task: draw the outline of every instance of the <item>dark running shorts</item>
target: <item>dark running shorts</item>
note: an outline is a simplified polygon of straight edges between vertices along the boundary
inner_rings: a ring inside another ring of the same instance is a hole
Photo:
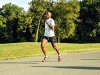
[[[55,43],[57,42],[56,37],[55,36],[51,37],[50,37],[45,36],[42,38],[48,40],[48,42]]]

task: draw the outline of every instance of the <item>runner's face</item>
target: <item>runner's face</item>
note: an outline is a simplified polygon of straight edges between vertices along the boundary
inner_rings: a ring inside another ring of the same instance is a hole
[[[46,16],[48,19],[51,18],[51,14],[49,13],[47,13]]]

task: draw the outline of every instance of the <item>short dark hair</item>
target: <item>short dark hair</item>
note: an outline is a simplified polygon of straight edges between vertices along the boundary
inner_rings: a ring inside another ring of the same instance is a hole
[[[50,13],[52,17],[52,13],[49,11],[47,11],[46,14]]]

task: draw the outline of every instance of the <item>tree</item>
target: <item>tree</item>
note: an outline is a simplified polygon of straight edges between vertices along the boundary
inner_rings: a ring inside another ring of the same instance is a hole
[[[35,35],[34,39],[36,39],[33,41],[37,42],[39,37],[38,38],[40,25],[42,19],[48,8],[51,9],[49,8],[51,3],[49,1],[43,0],[32,0],[32,2],[30,2],[30,5],[29,12],[33,14],[31,15],[35,17],[33,19],[33,23],[34,27],[33,25],[34,30],[33,28]]]
[[[1,10],[3,11],[2,14],[5,19],[6,17],[6,23],[7,31],[6,29],[7,34],[6,35],[7,37],[6,40],[7,38],[6,42],[16,42],[17,40],[17,31],[16,33],[18,22],[18,15],[19,15],[25,10],[23,8],[19,7],[16,5],[9,3],[4,5],[3,5]]]
[[[18,38],[17,36],[18,41],[23,41],[21,42],[26,41],[33,41],[33,39],[32,35],[33,29],[32,20],[33,16],[31,16],[31,13],[25,12],[23,12],[18,18],[19,22],[18,23],[17,30]]]
[[[80,8],[80,5],[78,1],[76,0],[66,2],[66,1],[67,0],[63,1],[65,0],[62,0],[58,2],[55,6],[53,11],[57,11],[53,13],[55,14],[53,15],[57,15],[53,17],[55,17],[56,25],[56,35],[59,36],[57,37],[62,39],[69,38],[73,38],[71,37],[75,36],[76,23],[78,20]]]
[[[91,0],[83,0],[83,2],[81,4],[81,10],[80,15],[81,13],[80,18],[82,21],[80,25],[79,24],[79,29],[77,31],[79,35],[78,35],[80,40],[82,41],[80,42],[94,42],[95,40],[95,43],[98,37],[97,36],[97,31],[99,27],[97,26],[99,26],[99,22],[100,22],[99,18],[96,18],[99,16],[100,12],[98,10],[100,6],[100,4],[99,6],[100,1],[94,0],[95,1]]]
[[[0,11],[1,12],[0,15],[0,43],[6,42],[7,37],[8,38],[6,30],[7,30],[6,21],[7,21],[6,18],[5,18],[1,15],[2,13],[2,11]]]

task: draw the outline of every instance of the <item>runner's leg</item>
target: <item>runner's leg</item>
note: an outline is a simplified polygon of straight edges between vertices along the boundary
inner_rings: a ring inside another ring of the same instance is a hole
[[[41,46],[41,48],[45,56],[47,56],[47,55],[46,51],[45,46],[48,41],[47,39],[42,39]]]
[[[60,53],[56,45],[56,43],[52,42],[51,43],[53,47],[56,51],[58,54],[59,56],[60,54]]]
[[[58,61],[59,63],[62,59],[62,56],[59,51],[55,43],[51,42],[53,43],[51,43],[54,49],[55,49],[58,54]]]

